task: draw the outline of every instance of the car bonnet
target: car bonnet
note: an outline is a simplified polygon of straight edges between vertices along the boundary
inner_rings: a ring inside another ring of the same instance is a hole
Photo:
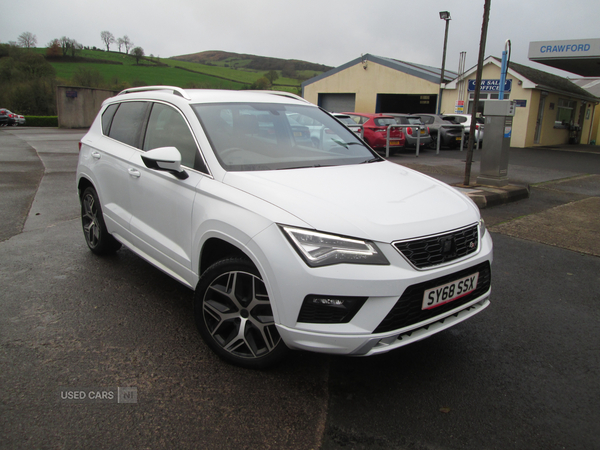
[[[272,204],[297,217],[317,230],[385,242],[414,237],[429,235],[457,228],[479,221],[479,210],[468,197],[451,187],[427,176],[393,163],[384,161],[369,164],[270,171],[244,172],[228,172],[224,178],[223,182]]]

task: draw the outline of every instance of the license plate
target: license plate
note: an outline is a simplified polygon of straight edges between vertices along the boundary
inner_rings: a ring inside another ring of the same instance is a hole
[[[421,129],[420,132],[421,135],[425,135],[425,130],[423,129]]]
[[[400,141],[390,141],[390,146],[398,146],[400,145]]]
[[[462,138],[459,136],[457,136],[456,139],[458,141],[460,141]]]
[[[301,132],[296,131],[292,133],[295,135],[293,136],[298,137],[302,137],[303,135],[303,133]]]
[[[422,308],[424,310],[431,309],[462,297],[472,292],[476,289],[479,273],[475,273],[468,276],[441,286],[426,290],[423,297]]]

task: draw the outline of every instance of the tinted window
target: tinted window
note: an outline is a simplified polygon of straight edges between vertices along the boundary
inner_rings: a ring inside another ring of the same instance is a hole
[[[375,120],[374,118],[375,125],[380,126],[396,125],[396,120],[392,118],[376,118]]]
[[[424,124],[433,124],[434,122],[434,118],[431,116],[421,116],[421,119]]]
[[[144,122],[148,105],[148,102],[126,102],[121,103],[114,116],[112,123],[110,127],[109,136],[119,141],[140,149],[140,138],[142,131],[142,126]]]
[[[445,122],[448,122],[452,124],[459,124],[459,121],[455,119],[457,118],[451,117],[444,117],[441,119]]]
[[[192,134],[185,120],[179,111],[169,106],[158,103],[154,103],[152,108],[144,141],[143,150],[149,150],[162,147],[172,146],[177,148],[181,154],[183,165],[205,171],[195,142]]]
[[[357,124],[351,117],[347,116],[336,116],[336,118],[340,121],[345,124],[351,125],[355,125]]]
[[[117,104],[113,104],[109,106],[108,106],[102,115],[102,130],[104,135],[108,135],[112,121],[112,120],[117,109],[119,105]]]

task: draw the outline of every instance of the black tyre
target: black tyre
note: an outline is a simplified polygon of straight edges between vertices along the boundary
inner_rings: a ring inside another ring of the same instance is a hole
[[[115,253],[122,245],[108,232],[103,218],[101,206],[96,192],[92,187],[88,187],[84,191],[81,197],[81,215],[83,232],[88,246],[91,251],[99,255],[103,255]]]
[[[220,357],[227,362],[247,368],[264,369],[280,361],[288,351],[277,330],[265,285],[254,265],[246,259],[234,258],[219,261],[207,269],[199,280],[194,296],[195,321],[200,334],[209,347]]]
[[[437,143],[438,135],[436,134],[430,134],[431,138],[431,140],[429,146],[432,149],[437,149]]]

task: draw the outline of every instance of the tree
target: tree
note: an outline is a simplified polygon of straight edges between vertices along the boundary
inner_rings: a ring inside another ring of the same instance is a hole
[[[62,52],[63,56],[67,56],[70,45],[70,43],[71,39],[65,36],[64,36],[59,39],[60,46],[61,44]]]
[[[49,57],[57,57],[61,56],[61,48],[60,41],[57,39],[53,39],[47,44],[47,48],[46,55]]]
[[[133,48],[132,53],[136,60],[136,64],[139,64],[139,61],[144,55],[145,54],[143,48],[142,48],[138,46],[138,47]]]
[[[101,34],[101,38],[105,45],[106,45],[107,51],[110,51],[110,45],[111,43],[115,43],[115,39],[113,35],[113,34],[108,31],[102,31]]]
[[[25,48],[30,49],[31,47],[35,47],[37,43],[37,39],[35,35],[30,32],[23,32],[18,38],[18,45]]]
[[[118,51],[121,52],[121,49],[124,44],[124,39],[119,37],[116,42],[118,46]]]
[[[279,77],[278,73],[274,70],[272,70],[268,72],[264,75],[265,79],[266,77],[270,82],[272,85]]]
[[[123,44],[125,47],[125,53],[128,54],[129,54],[129,50],[133,47],[134,43],[131,41],[127,35],[126,34],[123,38]]]
[[[254,82],[251,87],[252,89],[263,90],[269,89],[271,87],[271,83],[270,82],[267,78],[263,76]]]
[[[82,45],[74,39],[69,39],[68,46],[69,52],[74,59],[77,53],[77,52],[83,48],[83,45]]]
[[[35,52],[25,51],[20,48],[12,48],[8,47],[9,55],[0,58],[0,83],[2,87],[0,91],[0,105],[23,114],[40,115],[56,115],[55,86],[55,71],[51,64],[42,55]],[[6,48],[0,45],[0,51]]]

